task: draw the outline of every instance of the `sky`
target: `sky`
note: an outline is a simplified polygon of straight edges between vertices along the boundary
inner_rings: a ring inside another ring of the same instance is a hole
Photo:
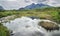
[[[23,7],[24,7],[33,3],[37,4],[38,3],[42,3],[52,6],[56,6],[54,7],[60,6],[60,0],[0,0],[0,6],[4,6],[2,7],[8,10],[11,9],[17,9]]]

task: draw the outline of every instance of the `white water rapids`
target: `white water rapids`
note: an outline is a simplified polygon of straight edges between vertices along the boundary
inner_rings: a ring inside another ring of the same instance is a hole
[[[34,19],[27,17],[20,17],[22,18],[18,18],[9,22],[5,23],[2,24],[8,28],[8,29],[13,30],[13,34],[15,34],[10,36],[60,36],[60,31],[55,30],[57,31],[48,32],[43,28],[37,24],[41,21],[52,22],[50,20],[46,20]]]

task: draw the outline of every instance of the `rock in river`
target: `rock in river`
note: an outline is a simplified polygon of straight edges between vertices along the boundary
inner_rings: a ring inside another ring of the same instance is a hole
[[[53,22],[48,22],[42,21],[41,23],[40,21],[38,25],[42,27],[48,31],[57,30],[59,30],[59,28],[58,24],[52,23]]]

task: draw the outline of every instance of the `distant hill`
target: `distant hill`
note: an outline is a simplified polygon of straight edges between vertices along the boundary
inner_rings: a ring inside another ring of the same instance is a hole
[[[4,10],[5,9],[1,6],[0,5],[0,10]]]
[[[51,6],[44,4],[41,3],[39,4],[32,3],[32,4],[25,7],[22,9],[33,9],[42,8],[51,7]],[[20,7],[19,11],[21,9]]]
[[[17,10],[24,10],[24,8],[20,8]]]

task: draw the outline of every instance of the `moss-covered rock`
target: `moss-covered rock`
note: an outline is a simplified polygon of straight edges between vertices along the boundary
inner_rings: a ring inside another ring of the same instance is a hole
[[[0,23],[0,36],[10,36],[8,29],[5,27]]]
[[[38,24],[38,25],[43,27],[44,28],[48,31],[49,29],[49,31],[54,30],[59,30],[59,28],[58,24],[57,24],[50,22],[45,22],[43,21]]]

